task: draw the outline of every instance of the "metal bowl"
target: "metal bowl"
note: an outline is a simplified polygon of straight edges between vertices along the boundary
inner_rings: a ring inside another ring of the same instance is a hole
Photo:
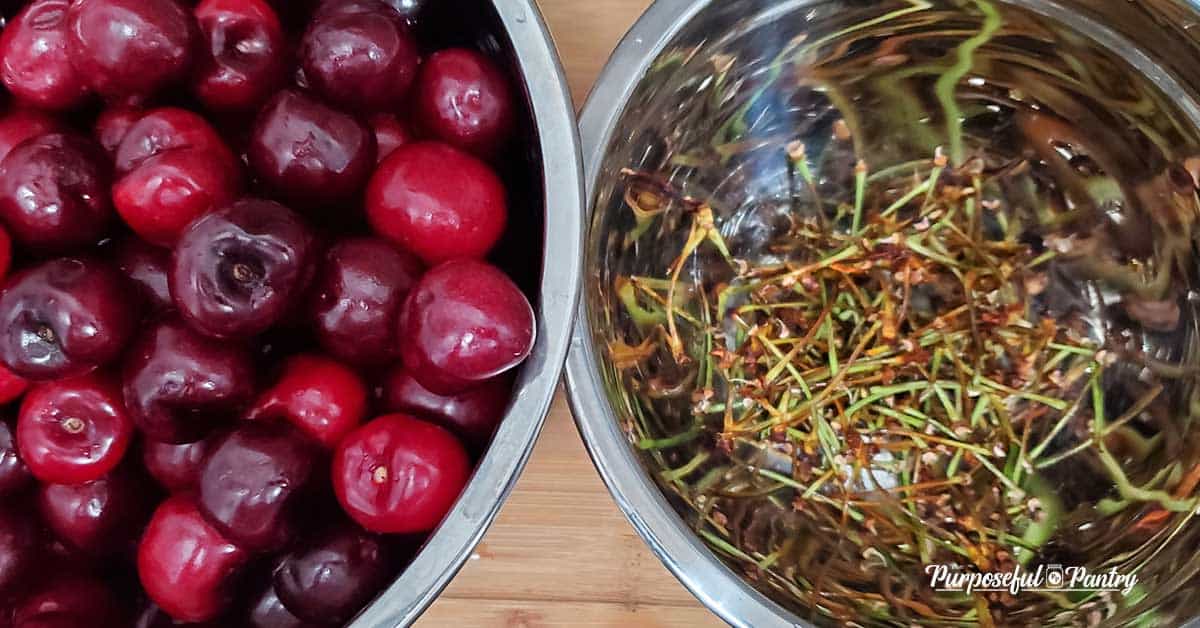
[[[584,290],[566,369],[567,390],[577,423],[591,457],[620,508],[657,556],[697,598],[725,621],[738,627],[811,626],[804,619],[763,593],[721,560],[680,516],[673,501],[656,481],[658,469],[631,444],[630,409],[604,342],[614,320],[610,282],[614,263],[629,268],[667,268],[678,249],[646,246],[640,260],[619,253],[624,206],[619,192],[622,168],[664,167],[713,122],[695,103],[702,101],[717,109],[730,104],[712,97],[713,65],[735,68],[727,79],[752,85],[768,73],[767,60],[801,35],[818,41],[830,31],[809,32],[809,24],[840,11],[867,11],[901,2],[797,0],[657,0],[624,38],[598,80],[580,117],[590,214],[586,241]],[[997,4],[1015,5],[1088,34],[1090,43],[1120,55],[1169,102],[1193,151],[1200,126],[1200,43],[1191,30],[1200,22],[1200,2],[1193,0],[1149,0],[1137,3],[1084,0],[997,0]],[[722,173],[675,170],[667,177],[685,192],[713,193],[727,208],[754,196],[776,194],[788,183],[782,143],[765,141],[775,153],[741,171],[736,181]],[[1199,562],[1185,555],[1175,567],[1178,576],[1161,593],[1172,608],[1169,623],[1176,625],[1195,615],[1194,599]],[[763,107],[788,108],[796,103],[786,91]],[[1183,346],[1177,340],[1147,347],[1165,353]],[[1198,526],[1193,525],[1181,535],[1195,540]]]
[[[510,194],[510,227],[493,257],[529,295],[536,311],[536,345],[519,371],[510,405],[489,447],[455,506],[395,582],[352,622],[353,628],[390,628],[410,625],[422,614],[457,573],[481,539],[513,487],[530,454],[553,399],[568,346],[572,317],[579,293],[582,190],[581,163],[574,111],[557,53],[541,15],[532,0],[479,1],[459,0],[431,4],[421,26],[437,33],[436,42],[478,47],[507,62],[510,75],[517,78],[521,113],[518,158],[499,165]]]

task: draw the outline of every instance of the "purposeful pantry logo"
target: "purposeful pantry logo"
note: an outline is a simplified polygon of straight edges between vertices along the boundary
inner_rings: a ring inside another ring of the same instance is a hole
[[[1114,568],[1108,571],[1092,571],[1083,566],[1039,565],[1035,568],[1026,568],[1018,564],[1010,571],[984,572],[968,569],[952,564],[934,564],[926,566],[925,573],[930,577],[930,587],[939,592],[1005,592],[1016,595],[1022,592],[1117,592],[1128,596],[1139,581],[1135,573],[1121,573]]]

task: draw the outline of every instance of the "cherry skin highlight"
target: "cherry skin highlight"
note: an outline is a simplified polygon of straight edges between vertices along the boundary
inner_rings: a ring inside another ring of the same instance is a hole
[[[70,62],[67,17],[70,0],[33,0],[0,33],[0,81],[21,101],[39,108],[54,110],[71,108],[81,103],[90,93],[84,79]]]
[[[451,508],[469,478],[470,466],[468,455],[459,442],[443,428],[400,414],[392,414],[376,418],[347,435],[337,449],[333,463],[333,478],[335,493],[344,510],[360,525],[373,532],[410,534],[431,531]]]
[[[285,419],[302,432],[326,448],[333,448],[345,434],[352,430],[365,418],[367,410],[367,389],[361,378],[350,368],[332,359],[316,355],[297,355],[287,359],[275,384],[263,392],[246,417],[252,420]]]
[[[432,136],[485,159],[494,157],[513,134],[516,119],[514,99],[508,79],[494,61],[474,50],[456,48],[436,52],[423,64],[414,91],[413,113],[418,125]]]
[[[192,90],[208,108],[220,111],[239,111],[251,109],[263,103],[280,83],[284,70],[286,43],[279,18],[270,5],[260,0],[204,0],[197,5],[194,12],[201,32],[202,49],[192,81]]]
[[[87,375],[80,377],[39,384],[28,392],[20,408],[17,426],[18,446],[31,473],[42,482],[56,484],[78,484],[99,479],[114,469],[124,456],[133,437],[134,425],[124,406],[119,386],[114,380],[102,375]]]

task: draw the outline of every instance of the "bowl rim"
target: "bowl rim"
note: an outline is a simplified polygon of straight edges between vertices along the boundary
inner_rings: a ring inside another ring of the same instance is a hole
[[[566,389],[572,412],[590,457],[619,508],[657,557],[700,602],[730,625],[741,628],[798,627],[811,626],[745,582],[700,541],[699,537],[687,526],[646,473],[632,449],[607,398],[592,343],[593,336],[585,298],[578,303],[571,350],[566,363]],[[587,220],[591,218],[598,175],[612,132],[635,88],[653,62],[676,34],[713,0],[655,0],[623,38],[596,81],[579,118],[585,171]]]
[[[544,201],[543,251],[536,317],[536,345],[520,370],[510,405],[490,445],[457,502],[402,574],[350,624],[351,628],[388,628],[411,625],[441,593],[471,555],[509,495],[528,460],[554,398],[569,344],[573,318],[581,287],[583,191],[581,154],[574,109],[565,75],[544,19],[532,0],[493,0],[493,5],[511,47],[536,128]]]

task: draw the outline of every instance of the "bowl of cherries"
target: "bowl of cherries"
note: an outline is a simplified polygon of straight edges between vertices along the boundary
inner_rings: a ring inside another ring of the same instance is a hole
[[[572,109],[550,39],[529,0],[33,0],[5,6],[0,42],[0,584],[0,628],[88,628],[397,626],[412,623],[461,566],[498,510],[527,458],[556,389],[579,287],[581,180]]]

